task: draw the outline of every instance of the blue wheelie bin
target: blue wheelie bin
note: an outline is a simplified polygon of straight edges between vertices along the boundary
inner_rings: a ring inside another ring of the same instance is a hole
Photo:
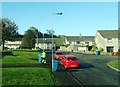
[[[96,55],[100,55],[100,51],[97,50],[96,53]]]
[[[40,53],[38,56],[38,61],[41,62],[42,62],[42,55]]]
[[[58,61],[56,60],[54,60],[54,68],[53,66],[55,72],[56,71],[58,70]]]

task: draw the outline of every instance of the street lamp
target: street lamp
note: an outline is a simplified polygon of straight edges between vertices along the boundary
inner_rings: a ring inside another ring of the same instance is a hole
[[[38,49],[38,42],[39,32],[37,32],[37,51]]]
[[[53,32],[54,34],[53,29],[53,15],[52,17],[52,72],[54,72],[54,65],[53,52],[53,46],[54,48],[53,39]],[[51,13],[57,15],[62,15],[64,13],[60,12],[62,13]]]
[[[43,53],[44,51],[44,31],[43,33]]]

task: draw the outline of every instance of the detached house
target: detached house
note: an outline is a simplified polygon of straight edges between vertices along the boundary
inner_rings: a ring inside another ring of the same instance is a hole
[[[86,45],[92,46],[91,45],[95,44],[94,40],[95,36],[66,36],[65,38],[65,42],[64,40],[65,45],[70,44],[67,48],[67,51],[73,51],[71,50],[75,51],[79,51],[84,52],[82,51],[87,51]]]
[[[103,48],[104,50],[104,52],[110,52],[110,51],[112,48],[114,52],[118,52],[118,50],[120,46],[120,35],[119,37],[120,33],[120,30],[98,30],[95,37],[95,42],[98,48]]]

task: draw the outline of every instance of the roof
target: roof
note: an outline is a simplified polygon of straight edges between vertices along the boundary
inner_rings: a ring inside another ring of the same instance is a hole
[[[48,40],[44,40],[44,44],[45,43],[52,43],[52,41]],[[43,40],[41,38],[40,40],[39,38],[38,43],[43,43]],[[54,40],[53,43],[55,43]],[[37,38],[36,41],[37,43]]]
[[[13,40],[5,40],[8,41],[22,41],[22,38],[13,38]]]
[[[74,41],[93,41],[94,43],[94,40],[95,36],[66,36],[66,37],[69,42]]]
[[[120,30],[99,30],[96,32],[99,32],[103,38],[118,38],[118,35],[120,39]]]

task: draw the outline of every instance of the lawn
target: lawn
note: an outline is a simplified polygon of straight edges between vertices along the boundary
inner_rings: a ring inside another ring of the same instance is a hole
[[[20,66],[18,67],[22,66],[20,67],[27,66],[38,66],[41,64],[38,62],[38,58],[39,52],[38,51],[26,50],[14,50],[12,51],[7,51],[9,52],[5,51],[4,52],[3,51],[4,55],[2,59],[2,66],[5,67],[13,67]],[[10,55],[11,54],[13,55]]]
[[[40,52],[36,51],[26,50],[15,50],[11,52],[16,56],[20,56],[24,58],[34,59],[38,59],[38,56]]]
[[[1,87],[2,83],[2,68],[0,68],[0,87]]]
[[[20,66],[18,67],[22,66],[20,67],[27,66],[38,66],[41,64],[39,62],[35,60],[31,60],[23,57],[21,56],[4,56],[2,60],[2,66],[5,67],[13,67]]]
[[[2,68],[2,84],[5,85],[55,85],[59,84],[55,79],[52,73],[51,74],[51,70],[47,68],[40,68],[41,64],[42,63],[38,62],[38,57],[39,53],[38,51],[24,50],[15,50],[11,52],[7,52],[11,54],[6,55],[8,54],[7,53],[6,51],[5,54],[2,59],[2,66],[5,68]],[[0,61],[1,63],[1,58]]]
[[[119,63],[120,65],[120,60],[112,60],[114,61],[110,61],[108,64],[113,67],[120,70],[120,66]]]
[[[54,85],[59,83],[54,79],[54,77],[50,71],[49,69],[45,68],[3,68],[2,72],[3,70],[3,74],[2,83],[4,85]]]

